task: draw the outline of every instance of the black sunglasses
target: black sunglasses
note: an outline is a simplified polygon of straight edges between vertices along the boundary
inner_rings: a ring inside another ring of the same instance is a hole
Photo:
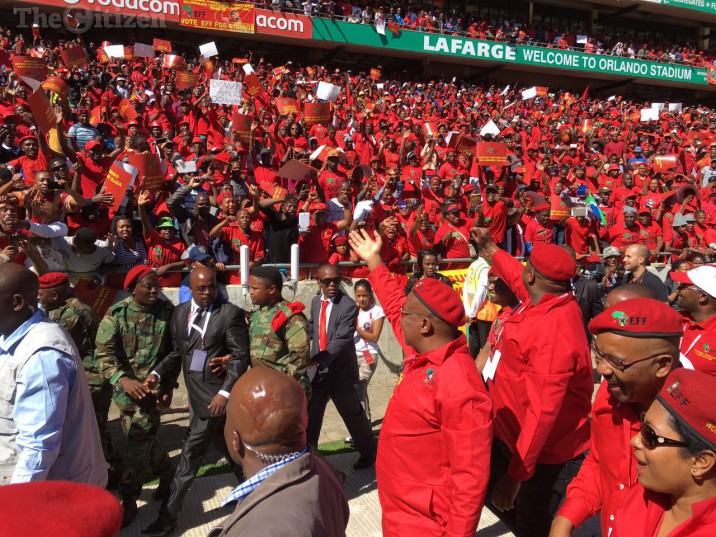
[[[665,446],[680,447],[687,447],[690,445],[684,442],[675,440],[660,436],[656,433],[652,427],[645,423],[642,418],[641,424],[640,433],[644,446],[651,451],[657,447]]]
[[[338,277],[330,278],[326,278],[319,280],[320,283],[326,286],[331,286],[329,285],[333,284],[337,286],[341,284],[342,279],[339,275]]]

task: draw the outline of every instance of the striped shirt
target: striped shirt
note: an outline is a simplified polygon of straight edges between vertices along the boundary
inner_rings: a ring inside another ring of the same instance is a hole
[[[87,142],[100,135],[97,128],[91,126],[87,127],[84,126],[79,123],[75,123],[70,128],[68,132],[68,137],[76,140],[79,150],[83,151]]]
[[[143,241],[140,238],[132,237],[135,242],[133,250],[129,250],[121,239],[116,238],[115,253],[115,258],[112,264],[120,266],[124,270],[128,270],[138,265],[147,263],[148,259],[147,251]]]

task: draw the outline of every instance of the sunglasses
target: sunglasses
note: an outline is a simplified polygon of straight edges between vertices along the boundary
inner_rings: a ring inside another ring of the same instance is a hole
[[[342,279],[339,275],[338,277],[320,279],[319,282],[323,285],[327,287],[333,284],[336,286],[340,285]]]
[[[655,432],[653,428],[644,422],[642,417],[640,433],[644,446],[651,451],[657,447],[665,446],[678,447],[687,447],[690,445],[684,442],[675,440],[660,436]]]

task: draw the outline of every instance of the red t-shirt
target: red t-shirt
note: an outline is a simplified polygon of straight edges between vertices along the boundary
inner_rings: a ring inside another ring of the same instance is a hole
[[[508,207],[499,199],[495,204],[491,206],[485,200],[483,203],[483,210],[484,224],[487,229],[490,230],[493,240],[498,244],[504,241],[507,224]]]
[[[144,236],[147,249],[148,264],[155,269],[168,264],[180,261],[182,253],[186,250],[186,246],[184,242],[175,236],[171,242],[167,242],[156,230],[149,234]],[[158,279],[161,287],[176,286],[180,286],[182,277],[181,273],[175,272],[168,273]]]

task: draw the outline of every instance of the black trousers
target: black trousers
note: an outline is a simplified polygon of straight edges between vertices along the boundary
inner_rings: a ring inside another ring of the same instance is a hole
[[[577,474],[585,455],[581,455],[560,465],[537,464],[533,477],[522,483],[515,502],[515,509],[506,513],[499,513],[500,517],[518,537],[548,537],[552,521],[564,499],[568,485]],[[491,453],[491,474],[486,504],[494,510],[490,500],[493,489],[499,479],[507,473],[512,456],[507,446],[501,441],[494,438]]]
[[[233,462],[229,454],[224,437],[225,416],[202,419],[191,413],[189,427],[186,433],[178,466],[171,487],[170,495],[166,505],[163,510],[167,511],[175,518],[180,511],[183,501],[193,482],[209,447],[213,444],[218,451],[227,458],[239,483],[244,480],[243,472],[240,466]]]
[[[473,359],[477,358],[481,348],[485,346],[490,329],[492,325],[492,322],[479,320],[477,322],[468,326],[468,347]]]
[[[357,386],[339,390],[331,386],[325,375],[317,374],[312,383],[312,394],[308,404],[308,415],[307,442],[312,445],[317,446],[320,435],[326,407],[329,399],[333,401],[350,434],[357,449],[362,457],[371,458],[375,457],[375,443],[373,439],[371,427],[363,407]]]

